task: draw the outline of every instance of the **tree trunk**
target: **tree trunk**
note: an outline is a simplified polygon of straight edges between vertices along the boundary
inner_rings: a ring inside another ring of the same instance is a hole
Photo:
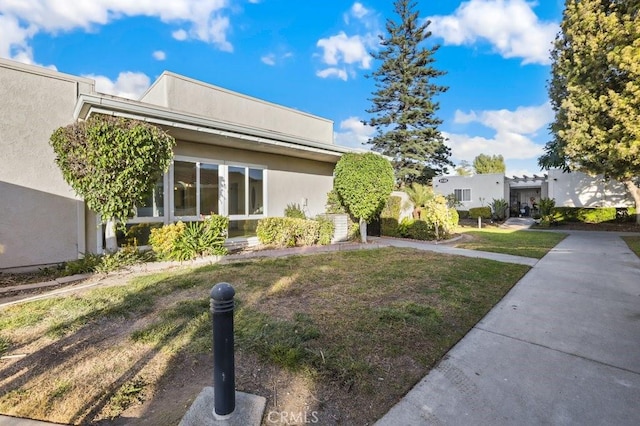
[[[363,219],[365,218],[360,218],[359,226],[361,239],[361,242],[365,244],[367,243],[367,222]]]
[[[625,180],[624,183],[633,198],[635,203],[636,213],[636,224],[640,224],[640,188],[631,180]]]
[[[106,222],[105,227],[105,243],[106,247],[105,248],[108,253],[114,253],[118,248],[117,244],[116,233],[116,225],[115,220],[112,218]]]

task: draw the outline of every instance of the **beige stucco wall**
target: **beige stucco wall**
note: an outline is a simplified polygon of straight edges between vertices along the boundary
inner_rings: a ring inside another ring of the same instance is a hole
[[[271,216],[282,216],[286,205],[292,203],[302,204],[303,199],[307,200],[306,212],[311,217],[325,212],[326,194],[333,188],[333,172],[335,164],[291,157],[254,152],[210,145],[178,141],[175,151],[175,155],[196,158],[223,161],[229,164],[252,165],[264,167],[266,171],[267,186],[266,215]]]
[[[78,250],[84,250],[84,241],[79,242],[79,224],[82,220],[76,197],[64,180],[54,161],[55,155],[49,144],[49,137],[56,128],[73,122],[73,111],[78,93],[93,91],[92,81],[6,60],[0,60],[0,166],[0,269],[30,265],[45,264],[77,258]]]
[[[182,76],[171,73],[165,72],[159,78],[143,96],[141,101],[163,106],[178,111],[190,113],[241,126],[260,129],[288,136],[296,137],[320,143],[333,144],[333,122],[329,120],[279,105],[260,100]]]

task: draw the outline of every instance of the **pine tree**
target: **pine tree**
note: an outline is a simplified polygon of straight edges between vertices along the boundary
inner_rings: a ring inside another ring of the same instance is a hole
[[[392,158],[396,179],[400,185],[407,185],[415,181],[424,182],[439,173],[446,172],[446,167],[454,164],[449,160],[450,150],[444,143],[444,139],[437,127],[443,122],[435,116],[440,104],[433,101],[434,96],[447,90],[447,87],[434,84],[432,80],[446,73],[433,67],[434,55],[440,46],[425,47],[426,41],[432,34],[427,30],[429,22],[420,23],[418,12],[414,11],[416,3],[409,0],[396,0],[393,6],[400,19],[400,23],[388,18],[386,24],[387,36],[380,36],[382,50],[371,55],[381,62],[379,68],[370,75],[376,82],[376,89],[373,93],[372,107],[366,111],[373,116],[365,123],[377,128],[377,132],[370,142],[374,150]]]
[[[552,75],[549,84],[549,93],[556,118],[550,128],[554,139],[546,144],[544,155],[539,158],[539,163],[542,168],[560,167],[566,170],[580,170],[618,180],[624,183],[635,200],[636,208],[640,207],[640,191],[638,184],[640,168],[640,20],[638,0],[566,0],[560,34],[557,36],[552,53]]]

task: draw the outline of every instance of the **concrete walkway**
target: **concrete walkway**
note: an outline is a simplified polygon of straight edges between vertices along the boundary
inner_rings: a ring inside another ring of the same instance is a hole
[[[571,234],[535,265],[495,308],[462,339],[432,371],[375,425],[391,425],[640,425],[640,260],[616,234],[600,232],[569,232]]]

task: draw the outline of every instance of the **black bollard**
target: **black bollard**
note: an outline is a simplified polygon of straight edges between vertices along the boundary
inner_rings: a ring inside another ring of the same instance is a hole
[[[235,410],[235,380],[233,316],[234,312],[234,299],[235,291],[231,285],[223,282],[215,285],[212,289],[210,295],[210,306],[212,314],[213,330],[213,344],[214,366],[213,376],[214,384],[214,415],[223,416],[229,416]]]

